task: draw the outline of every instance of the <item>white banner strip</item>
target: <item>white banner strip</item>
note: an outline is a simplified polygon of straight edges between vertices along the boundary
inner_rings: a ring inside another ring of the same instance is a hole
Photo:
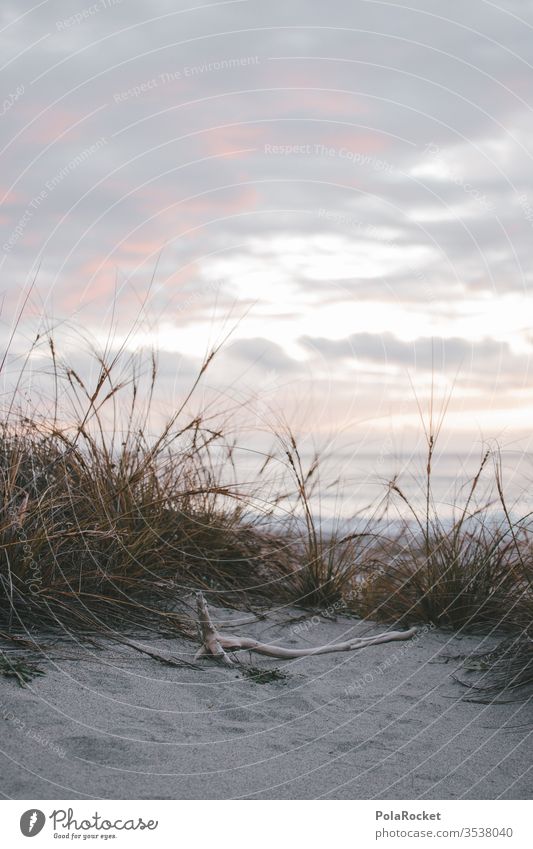
[[[186,847],[192,849],[269,849],[275,846],[285,849],[331,849],[378,847],[408,847],[412,849],[447,847],[505,847],[509,849],[530,849],[533,844],[532,805],[527,801],[250,801],[99,800],[65,801],[9,801],[1,802],[2,824],[2,845],[9,848],[23,846],[47,847],[68,844],[127,847]]]

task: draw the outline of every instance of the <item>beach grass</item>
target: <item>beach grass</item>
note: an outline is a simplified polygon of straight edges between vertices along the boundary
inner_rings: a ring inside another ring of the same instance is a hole
[[[201,588],[212,602],[247,608],[290,603],[309,608],[345,610],[361,617],[404,625],[427,623],[456,630],[502,633],[506,641],[500,654],[490,658],[498,687],[530,682],[531,628],[533,608],[531,542],[528,520],[512,520],[506,502],[497,452],[485,451],[462,504],[454,505],[454,521],[441,520],[432,492],[432,466],[439,430],[429,426],[424,508],[419,512],[396,479],[389,482],[387,498],[399,500],[411,518],[389,533],[366,517],[349,533],[340,525],[327,531],[313,506],[313,492],[320,487],[320,456],[315,456],[306,468],[295,436],[290,430],[276,435],[291,491],[259,498],[263,510],[258,514],[256,496],[266,489],[261,473],[255,481],[240,482],[233,442],[210,412],[191,412],[193,397],[218,350],[209,351],[189,391],[155,436],[147,430],[157,378],[157,358],[151,354],[142,377],[124,351],[96,353],[91,384],[59,356],[52,337],[46,340],[55,395],[44,411],[38,398],[33,407],[17,395],[20,383],[16,384],[0,423],[0,470],[2,490],[0,521],[0,613],[4,637],[54,630],[66,633],[120,634],[142,629],[169,636],[176,632],[195,639],[196,631],[190,593]],[[489,472],[494,459],[494,488],[505,519],[495,522],[488,503],[480,507],[475,499],[481,476]],[[283,522],[271,522],[282,499],[286,505]]]
[[[44,674],[44,670],[35,663],[23,658],[15,658],[0,650],[0,675],[4,677],[14,679],[22,688],[37,677]]]

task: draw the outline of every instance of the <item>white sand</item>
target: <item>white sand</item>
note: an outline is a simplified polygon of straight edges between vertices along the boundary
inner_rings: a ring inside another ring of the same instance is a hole
[[[423,634],[416,642],[386,644],[351,653],[326,655],[282,662],[242,652],[241,659],[266,669],[281,668],[289,678],[261,685],[210,661],[201,661],[204,672],[166,667],[127,648],[107,644],[102,651],[65,643],[51,653],[46,675],[24,689],[0,677],[1,776],[0,789],[4,797],[17,799],[104,798],[220,799],[231,798],[465,799],[531,798],[531,716],[527,703],[481,705],[463,701],[465,690],[450,677],[460,664],[456,661],[444,662],[443,656],[494,645],[494,639],[456,636],[434,630]],[[289,618],[303,615],[295,610],[271,615],[267,621],[227,630],[286,645],[308,646],[343,640],[384,629],[351,619],[323,620],[295,633]],[[150,645],[191,660],[194,648],[187,640],[158,640]],[[213,610],[215,621],[241,621],[249,615],[223,610]]]

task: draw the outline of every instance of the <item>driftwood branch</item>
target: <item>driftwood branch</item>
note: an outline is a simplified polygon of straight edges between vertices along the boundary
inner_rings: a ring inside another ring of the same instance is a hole
[[[371,637],[358,638],[351,641],[304,649],[295,649],[263,643],[251,638],[220,634],[212,623],[207,605],[202,593],[197,592],[197,604],[201,646],[195,658],[208,655],[218,658],[227,665],[234,665],[225,650],[233,650],[246,649],[272,657],[290,659],[321,654],[356,650],[387,642],[408,640],[416,634],[417,629],[413,628],[403,631],[391,631]]]
[[[198,591],[197,596],[197,606],[198,618],[201,642],[201,647],[194,658],[197,659],[206,655],[210,655],[219,659],[226,665],[233,666],[233,662],[224,650],[221,640],[223,639],[216,630],[211,620],[207,604],[202,593]]]

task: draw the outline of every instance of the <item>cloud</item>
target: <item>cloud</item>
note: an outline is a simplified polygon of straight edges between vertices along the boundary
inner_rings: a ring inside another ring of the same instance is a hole
[[[295,367],[295,363],[284,351],[279,345],[265,338],[254,338],[250,339],[241,339],[231,344],[226,351],[227,355],[262,370],[272,372],[283,372],[292,371]]]
[[[304,348],[328,360],[349,360],[427,370],[444,371],[463,369],[468,372],[492,373],[494,371],[515,372],[520,370],[520,364],[527,365],[525,361],[512,353],[508,344],[488,338],[475,342],[470,342],[463,338],[421,337],[410,342],[404,341],[389,333],[378,334],[358,333],[339,340],[322,337],[301,337],[300,342]]]

